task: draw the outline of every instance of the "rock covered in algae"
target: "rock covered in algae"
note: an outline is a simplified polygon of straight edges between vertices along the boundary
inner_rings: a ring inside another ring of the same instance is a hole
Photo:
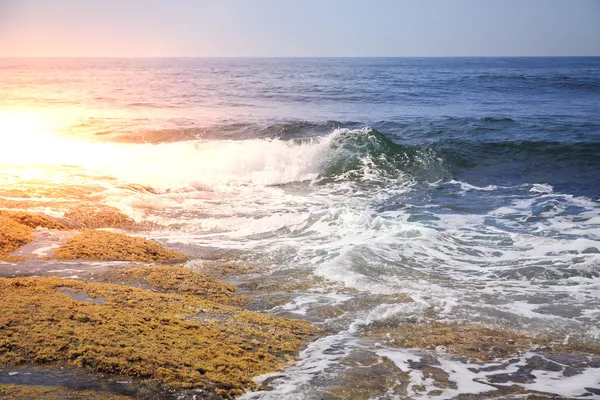
[[[106,231],[85,230],[78,235],[67,240],[66,243],[54,251],[54,257],[63,260],[74,260],[78,259],[85,260],[124,261],[145,262],[163,262],[169,260],[184,260],[189,257],[181,253],[168,249],[157,243],[137,237],[133,237],[118,233]]]
[[[182,293],[189,294],[226,304],[238,304],[241,300],[241,296],[235,296],[236,286],[222,282],[195,272],[189,269],[175,266],[161,265],[148,267],[122,269],[102,276],[101,279],[106,282],[116,283],[140,287],[148,287],[156,291],[171,293]]]
[[[65,230],[68,228],[65,225],[49,217],[42,215],[26,212],[0,210],[0,217],[4,217],[12,220],[20,224],[34,229],[39,227],[48,229]]]
[[[9,259],[11,253],[20,247],[32,241],[33,241],[32,229],[0,215],[0,259]]]
[[[141,378],[159,382],[173,388],[206,388],[225,397],[233,397],[258,386],[251,377],[281,369],[296,355],[303,341],[312,331],[307,324],[224,305],[189,294],[157,293],[149,290],[102,283],[89,283],[52,277],[48,278],[0,278],[0,297],[4,300],[0,317],[0,366],[15,365],[26,363],[67,363],[105,374]]]
[[[87,206],[80,206],[69,210],[64,214],[65,224],[72,228],[83,229],[115,228],[125,230],[145,230],[151,229],[155,226],[151,223],[138,223],[134,220],[117,209],[112,207],[106,206],[95,207]]]
[[[585,352],[593,354],[600,354],[600,346],[582,342],[574,342],[567,344],[553,342],[546,338],[537,338],[502,329],[496,329],[474,324],[420,323],[413,324],[407,323],[392,327],[378,328],[365,334],[373,337],[384,336],[392,344],[402,347],[410,347],[431,350],[441,348],[448,353],[473,359],[485,361],[497,358],[504,358],[515,355],[525,350],[542,347],[546,351],[562,353],[567,352]]]
[[[78,235],[71,238],[62,246],[55,250],[54,256],[59,259],[68,260],[97,260],[155,262],[171,260],[184,260],[188,258],[186,255],[166,248],[157,243],[140,238],[112,232],[104,231],[84,230]],[[79,220],[65,220],[66,225],[47,216],[24,212],[0,210],[0,260],[13,261],[19,261],[20,257],[14,257],[10,254],[25,244],[34,241],[33,231],[37,228],[42,228],[56,230],[67,230],[77,224],[97,227],[102,226],[125,227],[138,229],[142,226],[124,215],[111,210],[106,210],[102,213],[76,214],[68,214],[73,218],[79,218]]]
[[[34,240],[33,232],[35,228],[39,227],[43,228],[64,230],[66,227],[60,223],[44,216],[29,213],[12,211],[0,210],[0,259],[13,261],[15,258],[9,255],[20,247]]]
[[[130,400],[132,397],[112,393],[89,391],[76,391],[62,387],[34,386],[16,385],[0,384],[0,399],[33,400],[82,399],[91,400]]]

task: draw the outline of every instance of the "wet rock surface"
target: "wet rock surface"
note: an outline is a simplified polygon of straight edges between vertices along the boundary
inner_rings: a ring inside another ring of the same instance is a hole
[[[310,351],[289,371],[267,378],[263,383],[263,392],[248,399],[278,399],[283,389],[299,375],[311,382],[302,386],[301,395],[294,391],[296,398],[332,400],[353,399],[478,399],[546,399],[597,398],[597,392],[600,387],[600,358],[596,344],[573,341],[565,343],[477,324],[470,325],[433,323],[427,324],[418,321],[393,319],[360,325],[356,331],[343,330],[375,302],[410,306],[411,302],[406,296],[372,295],[341,289],[334,297],[330,286],[328,294],[310,287],[294,286],[302,282],[284,274],[274,274],[266,278],[248,278],[248,284],[242,281],[241,285],[251,304],[279,315],[296,316],[314,323],[327,334],[340,340],[324,340],[319,351],[322,355],[312,360]],[[312,375],[306,370],[322,365],[323,371]],[[269,290],[288,286],[295,288],[292,292]]]

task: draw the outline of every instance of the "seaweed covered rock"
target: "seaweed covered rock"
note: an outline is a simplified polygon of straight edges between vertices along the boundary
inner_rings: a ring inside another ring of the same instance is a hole
[[[389,343],[401,347],[412,347],[427,350],[432,350],[440,348],[451,354],[484,361],[512,356],[535,347],[551,352],[585,352],[593,354],[600,354],[600,346],[581,342],[563,343],[556,343],[546,338],[538,338],[502,329],[497,329],[475,324],[421,323],[412,324],[406,323],[394,327],[390,332],[389,327],[376,329],[365,334],[367,336],[377,337],[381,335],[385,336]]]
[[[236,307],[221,304],[189,294],[157,293],[149,290],[104,283],[90,283],[53,277],[49,278],[0,278],[0,296],[3,300],[3,311],[0,316],[0,366],[15,365],[26,363],[66,363],[101,373],[152,380],[174,388],[205,388],[226,397],[233,397],[257,386],[252,377],[280,369],[296,356],[304,339],[311,334],[311,328],[304,323],[253,312]]]
[[[34,240],[31,228],[20,224],[11,219],[4,216],[0,215],[0,260],[6,260],[10,259],[10,254],[22,246]]]
[[[29,400],[46,400],[69,399],[104,400],[124,400],[131,399],[131,397],[112,393],[88,391],[76,391],[61,387],[33,386],[0,384],[0,399]]]
[[[128,216],[122,213],[118,209],[107,206],[93,207],[89,206],[85,207],[80,206],[69,210],[64,214],[65,224],[71,228],[84,229],[115,228],[125,230],[138,230],[150,229],[155,226],[150,223],[138,223]]]
[[[152,262],[163,262],[171,260],[182,261],[188,259],[186,255],[166,248],[157,243],[140,238],[106,231],[83,230],[80,234],[69,239],[55,251],[54,256],[59,259],[68,260],[102,260]],[[68,214],[73,220],[65,219],[66,225],[47,216],[26,212],[7,210],[0,210],[0,260],[17,261],[23,258],[10,256],[12,252],[35,240],[33,233],[35,229],[40,228],[65,231],[76,226],[97,227],[103,227],[108,226],[135,229],[141,229],[142,225],[136,223],[127,216],[111,210],[105,210],[98,213]]]
[[[20,224],[34,229],[39,227],[41,228],[61,230],[66,230],[67,228],[65,225],[49,217],[43,215],[26,212],[14,211],[0,210],[0,217],[4,217],[12,220]]]
[[[67,228],[58,222],[44,216],[30,213],[0,210],[0,259],[13,261],[15,258],[9,255],[20,247],[34,240],[33,232],[35,228],[41,227],[42,228],[63,230]]]
[[[236,287],[234,286],[203,275],[187,268],[176,266],[160,265],[147,267],[122,269],[103,276],[101,280],[109,282],[129,285],[139,287],[148,287],[156,291],[168,293],[183,293],[197,296],[221,303],[230,304],[235,304],[240,302],[241,298],[235,295]]]
[[[169,260],[184,260],[188,257],[181,253],[168,249],[157,243],[137,237],[128,236],[123,234],[106,231],[85,230],[78,235],[67,240],[65,244],[54,251],[54,257],[63,260],[74,260],[78,259],[85,260],[126,261],[143,262],[163,262]]]

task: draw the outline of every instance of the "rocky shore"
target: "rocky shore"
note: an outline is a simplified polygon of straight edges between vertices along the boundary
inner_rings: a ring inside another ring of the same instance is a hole
[[[235,294],[236,287],[185,268],[186,255],[142,238],[104,230],[72,230],[71,226],[81,226],[81,220],[58,220],[42,215],[0,210],[0,256],[3,261],[0,288],[2,311],[0,315],[0,369],[10,369],[14,382],[0,382],[0,398],[96,398],[117,399],[131,396],[138,398],[231,398],[260,387],[252,378],[284,367],[294,359],[303,344],[316,332],[309,324],[250,311],[243,307],[244,299]],[[63,386],[48,386],[38,368],[70,371],[74,383],[79,374],[93,373],[99,379],[114,382],[101,390]],[[48,267],[65,261],[112,261],[129,262],[108,269],[102,268],[74,279],[56,276]],[[48,239],[48,235],[58,232],[50,246],[32,246],[33,251],[18,252],[24,246]],[[113,384],[118,381],[129,381],[126,390]],[[31,379],[19,383],[19,374],[29,374]],[[121,224],[128,221],[124,217],[115,219]],[[27,268],[27,260],[38,268]]]

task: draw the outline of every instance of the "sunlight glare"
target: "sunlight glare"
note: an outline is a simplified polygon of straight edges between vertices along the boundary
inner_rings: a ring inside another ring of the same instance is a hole
[[[17,166],[28,165],[50,165],[54,166],[61,165],[92,166],[97,165],[103,156],[94,150],[94,143],[68,139],[59,133],[54,125],[41,115],[25,111],[0,111],[0,136],[1,140],[0,155],[0,164]]]

